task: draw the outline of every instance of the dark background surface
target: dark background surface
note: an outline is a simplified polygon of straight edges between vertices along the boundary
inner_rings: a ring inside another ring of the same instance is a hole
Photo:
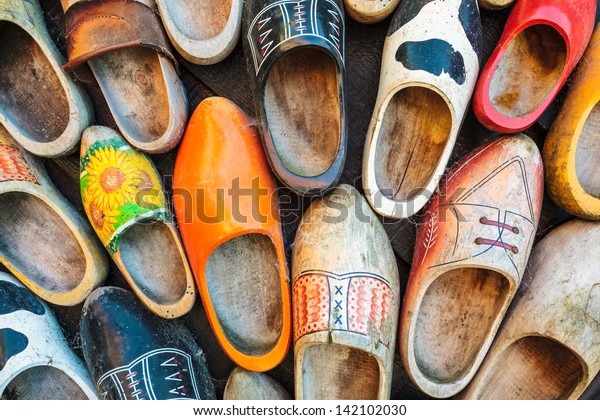
[[[348,105],[347,118],[349,123],[347,160],[341,182],[352,184],[362,191],[361,182],[363,148],[377,93],[382,49],[390,18],[376,25],[360,25],[346,16],[346,66],[347,70],[346,89]],[[250,88],[240,41],[232,54],[221,63],[211,66],[195,66],[178,57],[181,64],[181,78],[186,88],[190,104],[190,114],[205,97],[218,95],[231,99],[251,116],[255,116]],[[220,397],[230,371],[235,367],[220,348],[213,335],[199,299],[193,311],[183,318],[204,351]],[[390,239],[397,258],[403,292],[408,278],[419,217],[401,221],[382,220]],[[61,192],[83,213],[79,190],[79,162],[78,153],[65,158],[45,161],[47,170]],[[310,199],[299,197],[283,188],[280,195],[282,222],[288,260],[291,255],[295,232],[303,211],[310,203]],[[471,150],[498,136],[482,127],[469,111],[450,161],[449,168]],[[490,12],[482,10],[484,44],[483,65],[495,47],[509,11]],[[81,305],[71,308],[52,306],[72,347],[81,355],[81,346],[78,328],[81,309]],[[59,0],[40,0],[52,37],[66,57],[62,9]],[[96,114],[96,124],[112,127],[116,126],[99,88],[91,76],[84,71],[76,76],[83,81],[93,102]],[[398,354],[396,354],[392,391],[392,399],[422,399],[428,398],[414,387],[403,368]],[[573,217],[561,210],[546,197],[537,236],[538,240],[554,227]],[[537,124],[526,132],[541,148],[548,130],[568,86]],[[269,373],[293,395],[293,348],[282,364]],[[168,154],[151,156],[164,177],[167,194],[171,189],[171,178],[177,154],[177,149]],[[127,283],[112,262],[107,284],[129,289]],[[589,399],[600,399],[600,374],[582,397]],[[46,107],[52,104],[39,104]]]

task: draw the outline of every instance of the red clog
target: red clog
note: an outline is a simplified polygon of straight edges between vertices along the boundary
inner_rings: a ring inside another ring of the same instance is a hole
[[[574,1],[554,0],[518,0],[510,15],[499,43],[482,71],[474,96],[473,106],[476,117],[484,126],[501,133],[516,133],[529,128],[544,112],[556,96],[579,61],[590,39],[594,26],[596,6],[596,0],[578,0]]]

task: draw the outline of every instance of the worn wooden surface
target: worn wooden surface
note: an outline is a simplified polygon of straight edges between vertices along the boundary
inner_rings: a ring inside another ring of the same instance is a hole
[[[534,240],[543,200],[543,170],[541,156],[532,140],[523,135],[505,136],[481,147],[458,163],[440,188],[440,195],[434,199],[428,208],[417,233],[417,248],[403,304],[400,331],[400,354],[408,372],[422,390],[438,398],[449,397],[457,393],[468,384],[480,365],[520,284]],[[503,226],[497,226],[498,216],[503,220]]]
[[[506,316],[503,326],[479,371],[460,397],[464,399],[577,399],[600,369],[600,310],[600,285],[595,268],[597,264],[597,251],[600,240],[600,223],[577,219],[562,225],[550,233],[536,245],[531,254],[528,270],[523,279],[525,287],[521,288]]]
[[[157,0],[156,3],[159,8],[164,27],[175,48],[188,60],[197,64],[212,64],[225,58],[235,47],[238,40],[241,27],[241,20],[243,0]]]
[[[388,399],[391,392],[400,297],[399,273],[395,266],[395,255],[381,224],[363,196],[353,187],[342,183],[322,199],[314,201],[305,213],[296,234],[291,267],[293,316],[294,320],[295,393],[296,399]],[[341,221],[340,214],[347,214]]]
[[[382,49],[390,18],[376,25],[361,25],[347,17],[347,85],[349,131],[347,161],[341,181],[354,185],[360,190],[364,141],[377,93]],[[182,62],[181,77],[186,87],[191,111],[205,98],[214,95],[224,96],[234,101],[251,116],[255,115],[251,93],[240,42],[230,57],[218,65],[202,67]],[[210,370],[215,380],[220,397],[229,374],[235,367],[219,347],[211,331],[200,302],[185,319],[207,356]],[[408,220],[398,221],[382,220],[392,243],[397,258],[403,293],[412,259],[418,216]],[[46,160],[46,167],[59,188],[78,210],[83,211],[79,191],[79,160],[77,154],[56,160]],[[280,193],[280,204],[287,255],[289,260],[294,235],[302,214],[311,200],[282,189]],[[480,126],[470,110],[452,155],[450,166],[473,149],[496,135]],[[499,39],[508,10],[493,12],[482,10],[484,45],[484,61],[488,58]],[[427,398],[412,385],[396,353],[392,392],[392,399],[419,399]],[[60,323],[75,350],[81,354],[81,348],[78,328],[81,306],[70,308],[54,307]],[[62,9],[58,0],[40,0],[49,24],[50,33],[56,40],[61,51],[65,54],[64,32],[62,28]],[[91,81],[92,77],[83,71],[78,74],[79,78],[87,82],[85,85],[93,100],[96,113],[96,123],[116,127],[109,110],[97,85]],[[572,217],[545,198],[538,235],[538,240],[551,229]],[[282,364],[269,373],[292,394],[293,388],[293,359],[291,350]],[[541,147],[550,124],[559,107],[556,103],[527,133]],[[171,189],[171,181],[177,150],[152,157],[164,177],[167,191]],[[108,284],[127,288],[127,284],[116,267],[112,264]],[[598,377],[584,396],[588,398],[600,398],[600,381]]]
[[[600,220],[600,174],[598,170],[598,161],[600,157],[600,108],[597,103],[600,98],[600,30],[596,29],[576,74],[572,79],[572,84],[561,111],[558,115],[548,135],[543,149],[546,173],[546,186],[549,196],[564,209],[574,214],[587,219]]]
[[[286,400],[290,399],[289,393],[278,383],[272,378],[266,374],[262,373],[248,371],[238,366],[231,374],[229,378],[224,392],[223,399],[228,400]]]
[[[492,78],[490,86],[490,100],[496,111],[505,116],[516,119],[525,117],[535,111],[551,92],[563,73],[567,54],[564,40],[556,30],[547,26],[540,25],[529,27],[518,35],[505,51]],[[517,68],[521,69],[519,76],[515,78],[515,72]]]

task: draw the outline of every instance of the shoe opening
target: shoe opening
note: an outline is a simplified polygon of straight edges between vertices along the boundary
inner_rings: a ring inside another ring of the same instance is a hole
[[[566,62],[566,44],[561,35],[552,27],[545,25],[535,25],[527,28],[517,35],[508,46],[494,71],[489,90],[489,97],[495,110],[508,118],[523,118],[535,111],[551,92],[560,78]]]
[[[441,275],[427,289],[418,311],[415,330],[414,351],[416,362],[423,375],[433,382],[442,383],[451,383],[460,380],[470,372],[487,339],[499,325],[500,313],[507,303],[510,287],[508,279],[494,271],[478,268],[464,268],[452,270]]]
[[[538,336],[527,336],[512,343],[497,359],[491,368],[492,372],[488,375],[485,383],[479,387],[478,399],[491,400],[549,400],[568,399],[579,385],[583,378],[584,372],[580,359],[570,350],[561,344],[551,339]]]
[[[161,305],[169,305],[177,303],[184,295],[187,290],[188,282],[185,267],[185,262],[179,250],[176,236],[164,222],[147,222],[135,224],[125,231],[121,239],[120,246],[121,257],[122,261],[137,287],[151,300]]]
[[[384,112],[378,137],[372,140],[376,142],[375,157],[375,176],[378,188],[385,197],[398,201],[410,200],[420,195],[435,173],[448,142],[452,128],[452,115],[447,103],[437,92],[421,87],[408,87],[395,93]]]
[[[276,152],[286,168],[299,176],[314,177],[325,173],[335,161],[340,146],[342,125],[341,93],[339,91],[339,71],[333,58],[321,49],[307,47],[297,49],[279,59],[269,73],[264,92],[264,104],[267,121]]]
[[[23,192],[8,192],[0,195],[0,252],[14,268],[39,287],[49,292],[58,294],[66,293],[76,288],[82,281],[86,271],[86,260],[84,252],[70,228],[53,208],[37,197]]]
[[[273,349],[280,337],[283,325],[283,305],[280,269],[275,246],[270,238],[261,234],[249,234],[230,239],[213,251],[208,260],[205,273],[210,299],[223,332],[229,341],[238,351],[251,356],[262,356]]]
[[[600,179],[598,169],[598,162],[600,162],[600,104],[596,104],[590,113],[585,123],[579,138],[577,146],[575,167],[578,181],[584,190],[590,195],[600,199]]]
[[[36,366],[28,369],[22,372],[13,379],[7,386],[0,399],[15,400],[88,400],[88,398],[81,388],[64,372],[52,366]]]
[[[376,359],[370,354],[359,349],[333,344],[314,344],[306,348],[302,361],[302,380],[303,398],[309,400],[374,400],[378,399],[381,378],[379,365]]]
[[[49,143],[60,137],[66,129],[70,119],[70,109],[66,94],[57,75],[55,70],[38,44],[27,32],[15,24],[7,21],[0,21],[0,76],[0,114],[4,114],[9,121],[17,127],[26,138],[41,143]]]

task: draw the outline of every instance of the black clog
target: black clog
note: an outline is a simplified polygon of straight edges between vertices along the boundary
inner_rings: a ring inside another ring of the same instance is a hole
[[[195,342],[190,332],[179,321],[161,319],[147,310],[132,293],[116,287],[99,288],[89,296],[84,306],[80,325],[82,346],[85,359],[94,379],[101,399],[114,400],[126,400],[215,399],[214,387],[202,351]]]
[[[264,148],[272,169],[282,183],[302,195],[316,195],[336,185],[341,175],[345,162],[347,124],[346,120],[345,85],[344,9],[341,0],[292,1],[249,0],[245,2],[243,38],[246,60],[254,95],[258,123]]]

